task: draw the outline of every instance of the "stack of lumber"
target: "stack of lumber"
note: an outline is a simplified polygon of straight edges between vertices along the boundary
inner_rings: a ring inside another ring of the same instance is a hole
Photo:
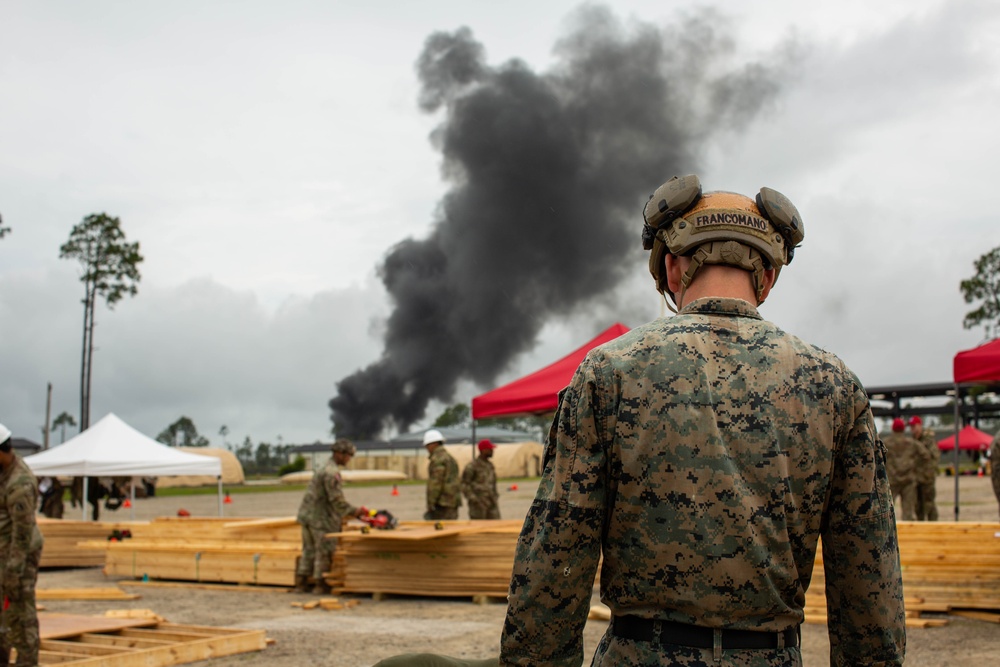
[[[80,546],[84,542],[92,543],[107,539],[114,530],[132,529],[136,524],[123,522],[109,522],[77,521],[61,519],[38,518],[37,522],[45,540],[40,563],[41,568],[58,567],[95,567],[104,565],[104,546]]]
[[[964,609],[985,610],[1000,610],[1000,524],[964,522],[898,522],[897,526],[907,623],[910,627],[925,627],[943,623],[940,619],[919,618],[925,612],[947,612]],[[806,622],[826,623],[825,580],[823,574],[822,554],[820,549],[817,556],[812,582],[806,596]]]
[[[267,645],[265,631],[172,624],[157,618],[115,618],[46,613],[39,613],[40,657],[40,665],[119,667],[163,667],[207,660],[212,658],[264,650]]]
[[[349,531],[338,534],[340,545],[336,554],[346,559],[342,582],[330,581],[342,592],[403,594],[433,596],[487,596],[506,597],[514,560],[514,552],[522,521],[512,521],[448,521],[439,530],[434,522],[403,522],[396,530],[363,532]]]
[[[245,520],[225,518],[166,517],[132,527],[132,538],[120,541],[90,544],[104,548],[105,574],[139,578],[286,586],[294,584],[296,562],[301,552],[301,531],[294,518]]]

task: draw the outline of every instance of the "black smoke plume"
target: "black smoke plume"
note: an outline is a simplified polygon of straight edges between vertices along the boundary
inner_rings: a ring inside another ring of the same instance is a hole
[[[734,46],[719,34],[726,32],[719,15],[700,14],[663,29],[640,23],[622,24],[604,7],[587,7],[575,13],[570,31],[554,47],[555,67],[541,75],[516,59],[495,68],[487,64],[484,49],[467,28],[430,35],[416,66],[422,86],[418,104],[427,112],[443,110],[443,120],[431,137],[443,157],[442,175],[450,184],[428,239],[406,239],[388,251],[379,273],[395,307],[387,321],[384,352],[378,361],[340,381],[330,406],[337,436],[373,438],[392,425],[403,430],[422,418],[430,400],[451,401],[458,381],[466,378],[486,387],[515,356],[530,349],[546,320],[586,309],[591,300],[607,295],[625,275],[645,270],[636,253],[640,250],[641,208],[650,192],[672,175],[696,172],[698,154],[712,134],[741,127],[777,92],[777,69],[759,63],[727,66]]]

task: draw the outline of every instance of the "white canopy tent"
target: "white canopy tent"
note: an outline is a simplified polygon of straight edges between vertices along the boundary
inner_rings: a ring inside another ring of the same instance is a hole
[[[25,462],[37,476],[82,476],[84,480],[84,498],[86,498],[86,481],[88,476],[141,476],[212,475],[218,480],[219,515],[222,516],[222,462],[216,458],[179,451],[164,445],[137,431],[111,412],[85,431],[62,444],[46,451],[24,458]],[[85,501],[83,518],[86,519]]]

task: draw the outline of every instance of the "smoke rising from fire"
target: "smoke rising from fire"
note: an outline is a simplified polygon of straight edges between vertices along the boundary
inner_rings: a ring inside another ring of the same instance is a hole
[[[778,91],[778,67],[761,63],[730,63],[734,49],[720,17],[709,12],[690,16],[669,27],[620,22],[606,7],[587,7],[575,13],[568,33],[554,46],[555,66],[541,74],[516,59],[495,67],[487,64],[485,49],[467,28],[432,34],[415,65],[422,85],[418,103],[425,112],[442,112],[442,120],[430,139],[443,156],[442,175],[451,186],[439,206],[428,238],[405,240],[390,249],[378,271],[392,302],[381,359],[341,380],[329,404],[338,437],[375,438],[391,425],[403,430],[423,418],[430,400],[451,401],[458,382],[466,378],[487,387],[517,355],[531,349],[543,325],[551,318],[580,312],[591,300],[606,295],[627,275],[646,270],[639,258],[642,204],[653,190],[671,175],[696,172],[702,145],[716,133],[744,127]]]

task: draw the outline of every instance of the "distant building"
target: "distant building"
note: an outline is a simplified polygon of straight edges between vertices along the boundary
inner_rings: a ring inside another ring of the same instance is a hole
[[[21,458],[38,453],[42,449],[42,445],[34,442],[27,439],[14,437],[16,438],[12,438],[12,447]]]

